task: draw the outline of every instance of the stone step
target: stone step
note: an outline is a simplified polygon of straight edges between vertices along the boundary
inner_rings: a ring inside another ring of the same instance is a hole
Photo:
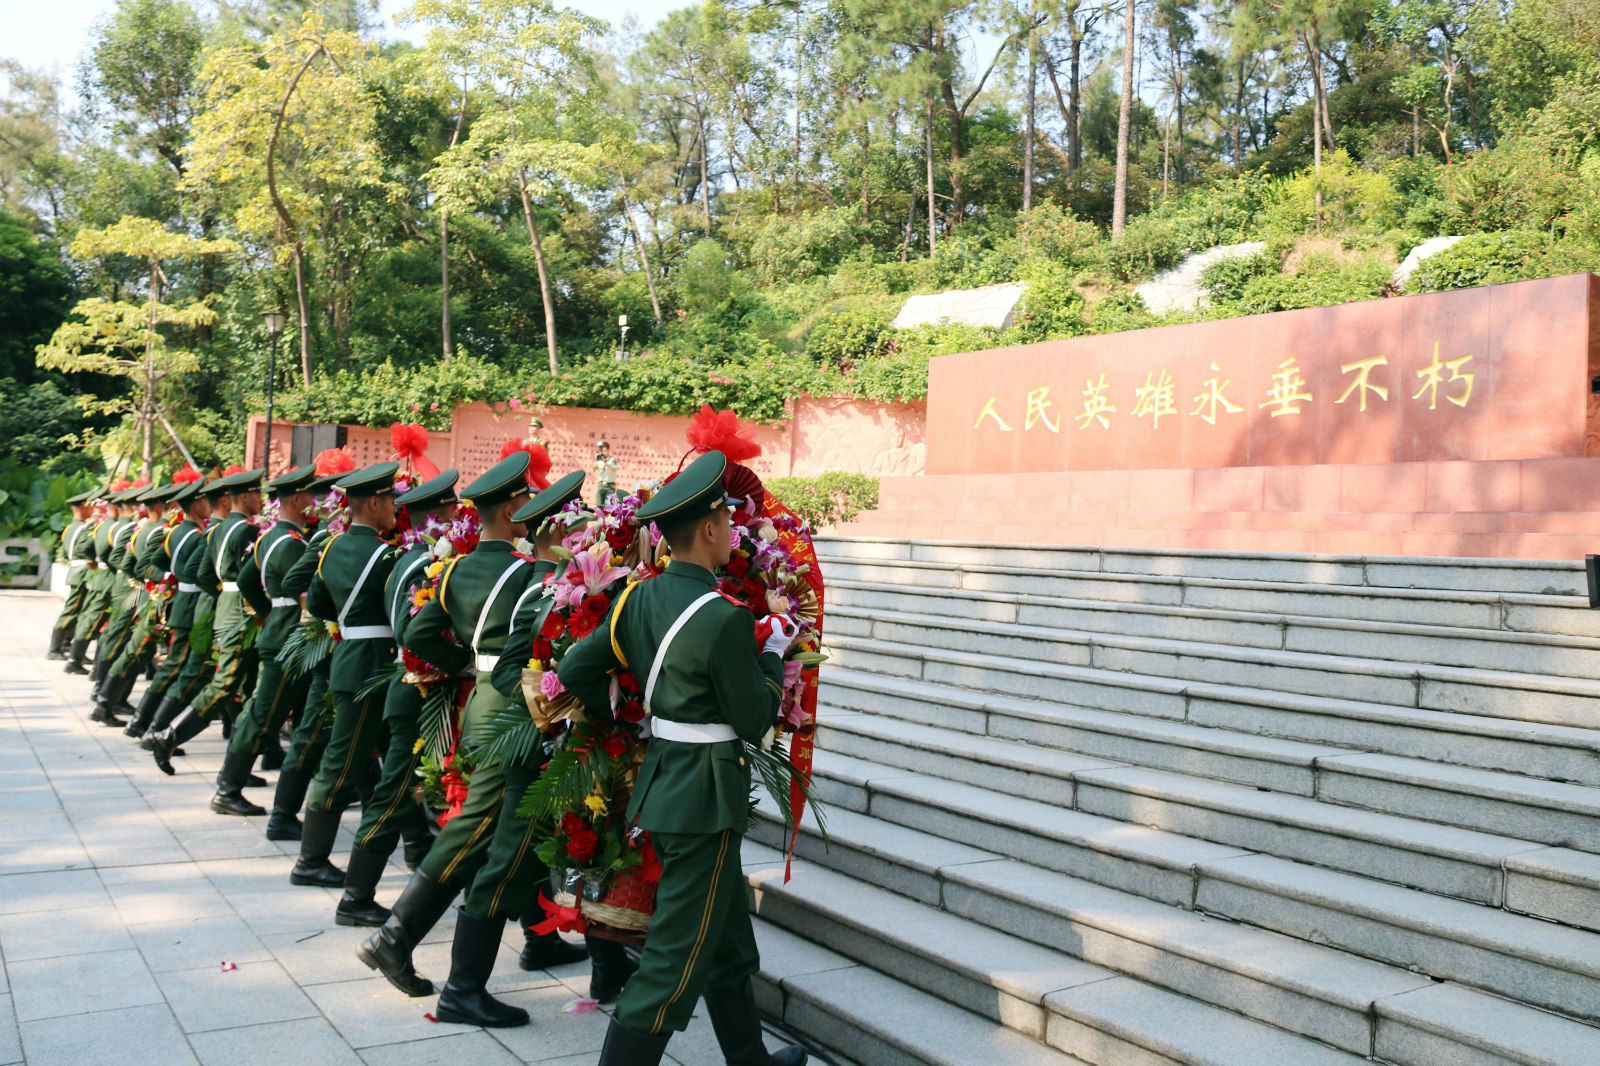
[[[1470,708],[1519,707],[1531,693],[1537,713],[1565,713],[1570,724],[1583,724],[1584,716],[1600,724],[1600,712],[1593,711],[1600,689],[1600,642],[1564,637],[1598,644],[1594,649],[1530,643],[1525,638],[1436,629],[1423,636],[1384,628],[1276,627],[1299,647],[1281,648],[1266,645],[1273,625],[1232,619],[1165,621],[1170,637],[1117,631],[1115,615],[1095,620],[1107,630],[1076,629],[1046,622],[1000,623],[949,612],[923,613],[871,610],[845,605],[829,609],[827,638],[848,637],[992,655],[1008,661],[1034,660],[1276,690],[1419,707],[1428,700]],[[1141,629],[1136,613],[1129,610],[1128,630]]]
[[[1017,741],[1108,762],[1156,768],[1270,790],[1588,852],[1600,851],[1600,789],[1386,754],[1363,753],[1254,736],[1157,717],[962,692],[952,688],[830,667],[826,699],[829,710],[854,710],[1009,741]],[[850,700],[848,693],[867,694],[867,699]]]
[[[991,929],[1076,957],[1088,963],[1359,1055],[1371,1054],[1371,1009],[1375,999],[1428,986],[1430,978],[1324,946],[1172,906],[975,849],[849,812],[829,811],[827,847],[811,829],[802,833],[798,855],[811,863],[906,896]],[[756,831],[756,838],[771,844],[781,833],[775,823],[765,822]]]
[[[1249,582],[1276,581],[1322,585],[1518,593],[1572,597],[1586,596],[1583,561],[1466,558],[1153,549],[1087,546],[1022,546],[832,536],[816,538],[819,552],[824,557],[951,564],[961,566],[1016,566],[1047,571],[1062,570],[1204,578]]]
[[[1588,728],[1369,702],[1360,700],[1197,682],[1150,674],[1033,662],[1017,663],[989,656],[840,636],[827,640],[832,659],[822,674],[825,697],[842,708],[895,713],[859,693],[916,692],[942,706],[931,711],[972,732],[1002,733],[1047,744],[1053,742],[1036,730],[1020,734],[1014,724],[997,730],[994,715],[1051,720],[1063,710],[1106,711],[1179,721],[1238,734],[1291,740],[1349,751],[1376,751],[1588,784],[1600,784],[1600,731]],[[854,690],[851,694],[831,695],[835,686]],[[907,684],[931,685],[924,689],[906,689]]]
[[[830,816],[828,847],[812,827],[803,832],[798,855],[839,872],[879,883],[873,872],[887,864],[903,863],[907,881],[944,909],[1116,971],[1366,1055],[1371,1033],[1352,1028],[1347,1012],[1360,994],[1389,995],[1425,986],[1415,981],[1449,980],[1591,1022],[1600,1017],[1600,938],[1590,933],[1264,855],[1226,856],[1197,864],[1196,911],[1050,870],[1009,855],[1006,841],[998,838],[993,849],[949,855],[943,839],[840,810]],[[1094,944],[1099,935],[1134,941],[1158,955],[1184,955],[1214,971],[1208,982],[1173,982],[1171,962],[1154,963],[1122,944]],[[1306,998],[1300,1008],[1309,1028],[1269,1006],[1287,991]],[[1248,975],[1259,988],[1254,998],[1234,1000],[1237,977]],[[1600,1029],[1589,1029],[1590,1047],[1600,1048]]]
[[[1174,872],[1162,898],[1185,903],[1194,897],[1190,867],[1198,851],[1169,841],[1169,836],[1293,859],[1496,907],[1506,906],[1509,857],[1529,857],[1516,891],[1520,911],[1591,928],[1600,925],[1600,913],[1588,914],[1578,893],[1600,892],[1600,870],[1549,868],[1577,854],[1529,842],[1142,767],[1090,765],[1065,775],[1045,764],[1024,779],[1041,781],[1029,794],[1013,786],[1028,769],[1032,747],[1012,745],[1007,761],[996,766],[989,751],[969,746],[966,735],[860,715],[828,716],[822,726],[828,750],[818,754],[813,776],[823,801],[969,844],[997,834],[1016,840],[1005,852],[1062,872],[1074,872],[1090,850],[1117,853],[1131,842],[1143,844],[1132,876],[1157,889],[1157,870]],[[969,784],[922,769],[927,759],[954,760],[965,750],[974,768]],[[1561,911],[1544,912],[1554,897],[1568,901]],[[841,753],[872,750],[877,759]]]
[[[813,864],[797,861],[792,882],[784,884],[781,861],[766,870],[749,872],[754,909],[762,920],[796,931],[870,968],[1024,1035],[1050,1044],[1084,1062],[1116,1066],[1133,1061],[1208,1066],[1356,1066],[1362,1058],[1169,991],[1100,969],[1061,952],[999,932]],[[863,986],[857,1004],[874,1004],[881,993]],[[853,971],[834,971],[849,980]],[[963,1064],[987,1060],[967,1057]]]

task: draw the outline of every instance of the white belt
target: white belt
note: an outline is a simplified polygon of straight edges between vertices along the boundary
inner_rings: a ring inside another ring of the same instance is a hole
[[[500,657],[497,655],[490,655],[478,654],[475,661],[477,671],[481,673],[491,673],[497,665]]]
[[[270,602],[271,608],[290,607],[298,606],[298,600],[294,597],[271,597]]]
[[[340,631],[342,638],[346,640],[363,640],[393,638],[393,629],[386,625],[366,625],[345,628]]]
[[[649,719],[652,737],[681,743],[706,744],[737,740],[738,736],[732,726],[726,723],[692,724],[668,720],[653,716]]]
[[[221,591],[226,593],[228,592],[237,593],[240,591],[238,582],[225,580],[221,582]]]
[[[199,593],[201,590],[200,586],[194,583],[186,582],[180,580],[177,585],[177,591],[187,593]]]
[[[89,566],[91,561],[83,559],[78,559],[68,561],[68,567],[71,569],[76,569]]]

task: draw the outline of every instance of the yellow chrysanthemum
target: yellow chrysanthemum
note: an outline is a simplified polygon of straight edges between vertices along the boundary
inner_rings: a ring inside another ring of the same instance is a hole
[[[331,621],[327,623],[327,630],[330,635],[337,637],[339,634],[339,627],[337,622]]]
[[[413,605],[419,607],[425,606],[434,596],[434,590],[427,587],[417,588],[412,597]]]
[[[423,749],[425,742],[424,738],[419,737],[414,744],[412,750],[414,755],[420,753]]]
[[[597,816],[604,816],[607,812],[607,804],[605,798],[597,794],[591,794],[586,798],[585,803],[588,809]]]
[[[446,564],[444,560],[439,560],[429,565],[426,569],[427,576],[431,579],[437,579],[442,572]]]

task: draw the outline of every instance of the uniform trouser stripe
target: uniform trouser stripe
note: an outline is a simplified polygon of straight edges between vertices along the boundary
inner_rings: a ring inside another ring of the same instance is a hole
[[[441,880],[447,881],[461,862],[472,852],[474,846],[489,829],[494,825],[496,820],[492,812],[482,817],[467,841],[462,846],[444,869]],[[492,810],[496,812],[504,797],[504,787],[502,787]]]
[[[278,683],[272,694],[270,701],[260,715],[255,714],[254,702],[251,709],[252,718],[260,718],[259,727],[256,731],[249,752],[253,758],[262,754],[267,736],[275,731],[273,725],[275,718],[281,730],[281,720],[276,713],[288,680],[287,672],[280,672]],[[254,701],[259,701],[262,693],[258,690]]]
[[[685,964],[677,987],[672,994],[660,1007],[651,1029],[652,1034],[659,1033],[665,1019],[666,1012],[682,995],[692,977],[710,925],[721,880],[722,867],[725,862],[731,830],[723,830],[721,842],[703,908],[701,922],[689,958]]]

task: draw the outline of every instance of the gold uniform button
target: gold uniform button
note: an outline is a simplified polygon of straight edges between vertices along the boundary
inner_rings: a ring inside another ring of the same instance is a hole
[[[739,764],[744,767],[746,760],[742,755],[739,759]]]

